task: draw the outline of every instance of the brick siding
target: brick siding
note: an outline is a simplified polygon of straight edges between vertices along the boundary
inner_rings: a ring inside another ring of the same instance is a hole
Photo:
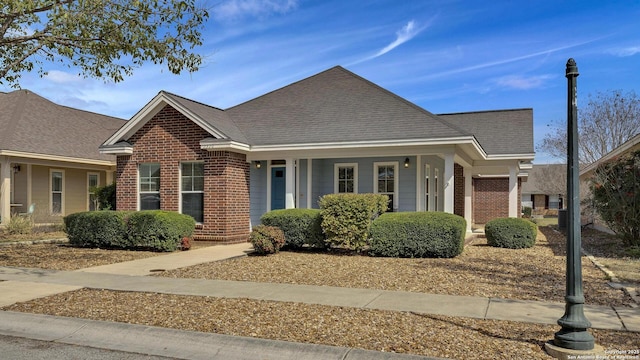
[[[464,170],[462,166],[454,163],[454,214],[464,217],[464,207],[465,203],[464,199],[465,193],[465,187]]]
[[[509,178],[477,178],[472,180],[474,188],[473,195],[473,222],[477,224],[485,224],[489,221],[496,218],[509,217]],[[521,204],[521,179],[518,179],[518,185],[517,194],[518,202],[517,202],[518,216],[520,214]]]
[[[179,185],[180,163],[190,161],[200,161],[204,162],[205,181],[204,204],[204,222],[196,226],[195,239],[218,241],[228,243],[248,241],[249,231],[249,166],[245,155],[227,151],[209,151],[200,149],[200,141],[211,135],[170,106],[166,106],[136,132],[128,141],[134,147],[133,155],[117,157],[117,210],[137,210],[137,187],[138,165],[142,163],[160,163],[160,204],[162,210],[180,211],[180,192]]]

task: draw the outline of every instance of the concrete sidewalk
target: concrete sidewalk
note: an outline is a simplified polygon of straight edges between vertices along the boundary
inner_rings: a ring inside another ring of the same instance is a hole
[[[485,319],[506,320],[557,325],[556,321],[564,312],[564,303],[557,303],[476,297],[454,296],[369,289],[359,289],[323,286],[244,282],[220,280],[179,279],[145,276],[158,270],[167,270],[246,255],[252,249],[248,243],[236,245],[208,247],[122,263],[95,267],[76,271],[62,271],[8,267],[0,267],[0,287],[0,306],[81,288],[107,289],[122,291],[135,291],[174,294],[293,302],[372,309],[415,312],[419,313]],[[640,332],[640,309],[599,306],[585,306],[585,314],[592,323],[594,328]],[[96,333],[113,331],[119,332],[136,331],[135,339],[147,333],[170,332],[177,330],[150,330],[146,327],[118,324],[128,329],[102,329]],[[24,332],[35,331],[39,323],[45,320],[38,315],[1,312],[2,317],[12,316],[21,323],[33,322],[34,327]],[[101,329],[107,325],[80,319],[46,317],[46,321],[72,323],[74,328],[87,322]],[[10,335],[20,333],[11,327],[13,322],[0,317],[0,334]],[[342,348],[338,353],[356,358],[355,351],[344,353]],[[228,339],[220,340],[213,334],[207,334],[219,340],[209,339],[214,344]],[[242,339],[244,346],[253,346]],[[295,343],[296,347],[309,345]]]

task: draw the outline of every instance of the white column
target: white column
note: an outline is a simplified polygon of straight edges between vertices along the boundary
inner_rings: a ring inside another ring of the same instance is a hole
[[[312,207],[312,160],[310,157],[308,160],[307,158],[307,191],[306,208],[310,209]]]
[[[8,224],[10,220],[11,211],[10,207],[11,171],[11,165],[7,156],[2,156],[0,159],[0,215],[2,224]]]
[[[422,204],[423,200],[425,197],[425,191],[423,190],[424,182],[422,170],[423,166],[421,160],[421,155],[417,155],[416,158],[416,165],[415,163],[416,169],[416,206],[415,211],[423,211]]]
[[[454,213],[454,154],[452,153],[450,154],[446,154],[445,156],[443,180],[444,190],[444,212],[450,213]]]
[[[472,219],[473,215],[472,202],[472,167],[465,167],[464,170],[464,217],[466,221],[467,225],[467,232],[472,232]]]
[[[288,158],[284,160],[286,160],[285,183],[285,209],[295,208],[295,198],[294,193],[295,189],[295,172],[294,159]]]
[[[509,169],[509,217],[513,218],[515,217],[519,217],[517,211],[517,185],[518,181],[517,176],[517,170],[518,170],[516,166],[510,166]]]

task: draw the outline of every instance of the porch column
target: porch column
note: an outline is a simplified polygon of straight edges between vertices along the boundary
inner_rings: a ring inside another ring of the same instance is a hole
[[[517,194],[518,196],[517,185],[518,181],[517,177],[517,173],[518,169],[517,166],[510,166],[509,169],[509,205],[508,203],[509,217],[512,218],[519,217],[517,213],[517,200],[518,202]]]
[[[423,166],[422,164],[421,155],[417,155],[416,158],[416,204],[416,211],[424,211],[422,204],[425,198],[425,192],[423,189],[424,180],[422,170]]]
[[[450,213],[454,213],[454,154],[453,153],[449,154],[445,154],[443,181],[444,187],[444,212]]]
[[[11,179],[11,165],[7,156],[2,156],[0,159],[0,210],[1,224],[5,225],[9,223],[11,214],[10,203]]]
[[[466,221],[467,225],[467,232],[472,232],[472,171],[472,167],[465,167],[463,171],[465,184],[464,182],[464,217]]]
[[[308,159],[307,160],[307,185],[306,183],[307,188],[306,193],[307,193],[306,204],[306,208],[311,209],[312,207],[312,159],[310,158]]]
[[[285,159],[286,163],[285,180],[285,209],[295,208],[295,198],[294,194],[295,182],[295,172],[294,159],[290,158]]]

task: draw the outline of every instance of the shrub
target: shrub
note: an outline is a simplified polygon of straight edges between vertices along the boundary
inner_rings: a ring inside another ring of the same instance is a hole
[[[537,235],[537,225],[525,219],[517,218],[500,218],[489,221],[485,226],[485,232],[489,246],[515,249],[532,247],[535,243]]]
[[[112,184],[101,187],[96,187],[93,189],[96,195],[98,203],[98,208],[101,210],[116,210],[116,184],[112,182]]]
[[[127,227],[127,247],[149,249],[160,251],[174,251],[181,245],[183,237],[192,238],[195,227],[195,220],[191,216],[174,212],[158,210],[146,210],[131,213],[126,219]]]
[[[256,253],[264,255],[277,253],[284,244],[285,242],[285,236],[283,231],[276,227],[261,225],[257,225],[250,234],[250,240]]]
[[[593,201],[593,206],[607,226],[621,238],[625,246],[640,246],[640,150],[639,150],[615,160],[601,164],[596,169],[590,185]]]
[[[523,217],[526,218],[531,218],[532,212],[532,208],[530,207],[524,207],[523,210]]]
[[[370,194],[330,194],[322,197],[319,202],[322,219],[321,226],[326,237],[325,241],[329,245],[359,250],[367,245],[372,221],[386,211],[389,199],[386,195]]]
[[[130,212],[116,211],[89,211],[70,214],[64,217],[64,228],[71,245],[86,247],[106,247],[110,248],[115,247],[126,247],[126,228],[124,222],[124,218]]]
[[[23,216],[15,215],[10,218],[9,222],[6,226],[6,230],[10,235],[14,235],[18,234],[23,235],[31,234],[34,226],[33,220],[27,216]]]
[[[372,239],[369,251],[371,255],[390,257],[433,257],[450,258],[461,254],[463,250],[466,231],[466,223],[465,219],[457,215],[440,212],[400,212],[396,213],[387,213],[382,215],[374,221],[371,230]]]
[[[261,218],[261,223],[266,226],[273,226],[282,230],[285,237],[285,246],[299,248],[306,244],[315,247],[325,247],[321,224],[322,220],[320,210],[316,209],[283,209],[281,210],[274,210],[264,214]]]

